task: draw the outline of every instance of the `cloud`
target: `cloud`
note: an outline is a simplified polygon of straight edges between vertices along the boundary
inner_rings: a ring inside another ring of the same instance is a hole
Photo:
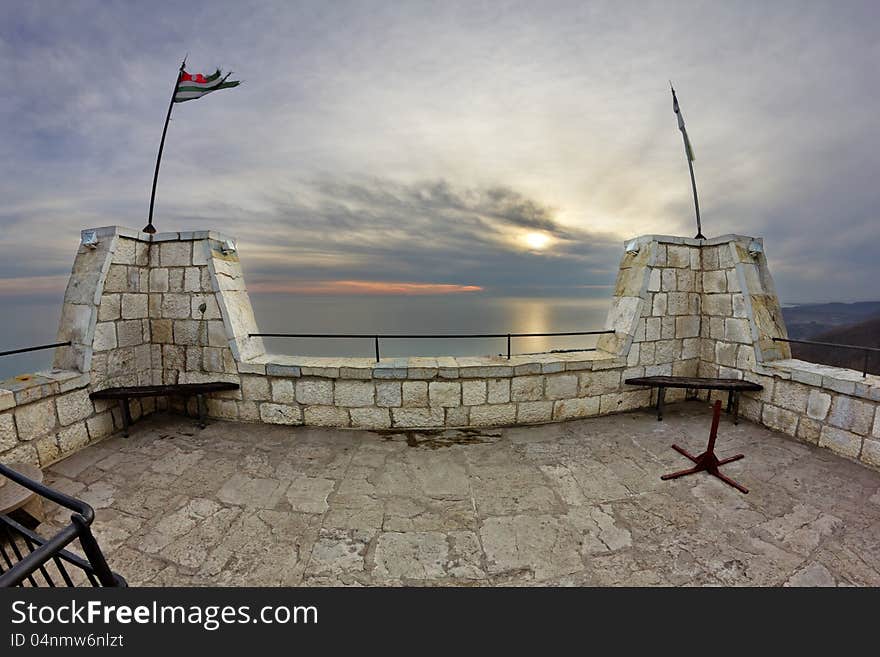
[[[172,0],[112,4],[84,1],[71,4],[13,3],[0,26],[0,76],[7,82],[0,108],[0,279],[67,275],[80,228],[112,224],[142,227],[146,222],[151,176],[173,76],[185,52],[193,70],[233,69],[247,84],[174,108],[159,181],[156,216],[160,230],[218,229],[239,236],[247,275],[266,281],[368,281],[481,286],[489,294],[580,294],[613,281],[623,239],[641,233],[694,234],[690,186],[666,81],[673,77],[697,154],[696,173],[705,230],[710,236],[733,232],[762,235],[783,300],[875,298],[880,265],[869,246],[876,238],[880,189],[874,181],[880,162],[875,112],[880,96],[874,64],[880,54],[873,3],[685,3],[679,11],[645,2],[423,3],[193,2],[182,22]],[[552,235],[552,249],[528,251],[519,237],[530,230]]]

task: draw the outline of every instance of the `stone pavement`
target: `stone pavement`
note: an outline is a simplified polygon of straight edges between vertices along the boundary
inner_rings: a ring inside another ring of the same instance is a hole
[[[821,585],[880,585],[880,473],[743,420],[737,427],[723,417],[716,451],[722,457],[742,450],[747,457],[723,469],[752,490],[745,496],[704,473],[665,483],[659,475],[690,465],[669,446],[675,441],[698,454],[705,445],[712,412],[704,402],[671,405],[662,424],[648,411],[531,427],[400,434],[215,422],[200,431],[190,418],[156,415],[134,426],[131,439],[111,438],[53,465],[47,473],[47,482],[94,505],[96,512],[95,532],[113,568],[134,585]],[[50,509],[50,524],[63,520],[57,509]]]

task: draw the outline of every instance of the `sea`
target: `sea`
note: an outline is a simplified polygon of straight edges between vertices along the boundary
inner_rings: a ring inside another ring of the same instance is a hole
[[[384,335],[425,334],[545,333],[602,330],[611,298],[527,297],[503,297],[480,293],[414,296],[365,296],[265,294],[251,293],[251,299],[260,331],[266,333],[374,334]],[[62,299],[7,297],[4,301],[5,315],[0,322],[0,351],[55,342]],[[506,353],[506,339],[405,339],[381,338],[380,351],[383,358],[413,356],[474,356]],[[264,343],[270,353],[291,355],[373,357],[374,341],[366,339],[267,338]],[[519,337],[512,340],[512,353],[530,353],[561,349],[595,348],[598,336]],[[50,368],[53,350],[0,357],[0,379]]]

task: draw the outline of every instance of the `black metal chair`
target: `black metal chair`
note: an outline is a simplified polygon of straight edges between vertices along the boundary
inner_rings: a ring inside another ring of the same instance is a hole
[[[127,587],[125,579],[111,570],[90,528],[94,518],[94,511],[90,505],[32,480],[0,463],[0,474],[46,499],[72,511],[71,522],[50,538],[43,538],[8,515],[0,514],[0,587],[24,586],[37,587],[76,586],[80,583],[97,587]],[[85,558],[65,549],[77,539],[80,543]],[[83,582],[77,571],[82,571],[85,577]]]

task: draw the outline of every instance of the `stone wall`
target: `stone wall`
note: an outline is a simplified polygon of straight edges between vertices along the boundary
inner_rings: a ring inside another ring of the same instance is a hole
[[[605,328],[614,332],[600,337],[596,351],[502,357],[454,357],[393,359],[311,358],[266,354],[258,333],[234,241],[215,232],[145,234],[118,227],[95,229],[96,245],[79,247],[65,298],[58,341],[70,340],[73,345],[57,350],[54,369],[24,381],[0,383],[0,459],[49,462],[121,427],[116,406],[88,401],[88,391],[112,386],[225,380],[240,383],[240,390],[214,395],[207,402],[211,417],[249,422],[382,429],[472,427],[551,422],[642,408],[652,404],[651,390],[625,385],[626,378],[645,375],[690,375],[748,378],[764,384],[764,392],[743,399],[742,412],[748,418],[875,466],[878,462],[877,376],[855,383],[846,369],[818,374],[813,366],[792,361],[786,345],[773,339],[787,335],[760,240],[734,234],[708,240],[646,235],[626,243]],[[133,404],[134,416],[154,412],[156,401]],[[192,412],[175,401],[160,399],[157,405]],[[685,391],[670,391],[669,400],[680,398]]]

